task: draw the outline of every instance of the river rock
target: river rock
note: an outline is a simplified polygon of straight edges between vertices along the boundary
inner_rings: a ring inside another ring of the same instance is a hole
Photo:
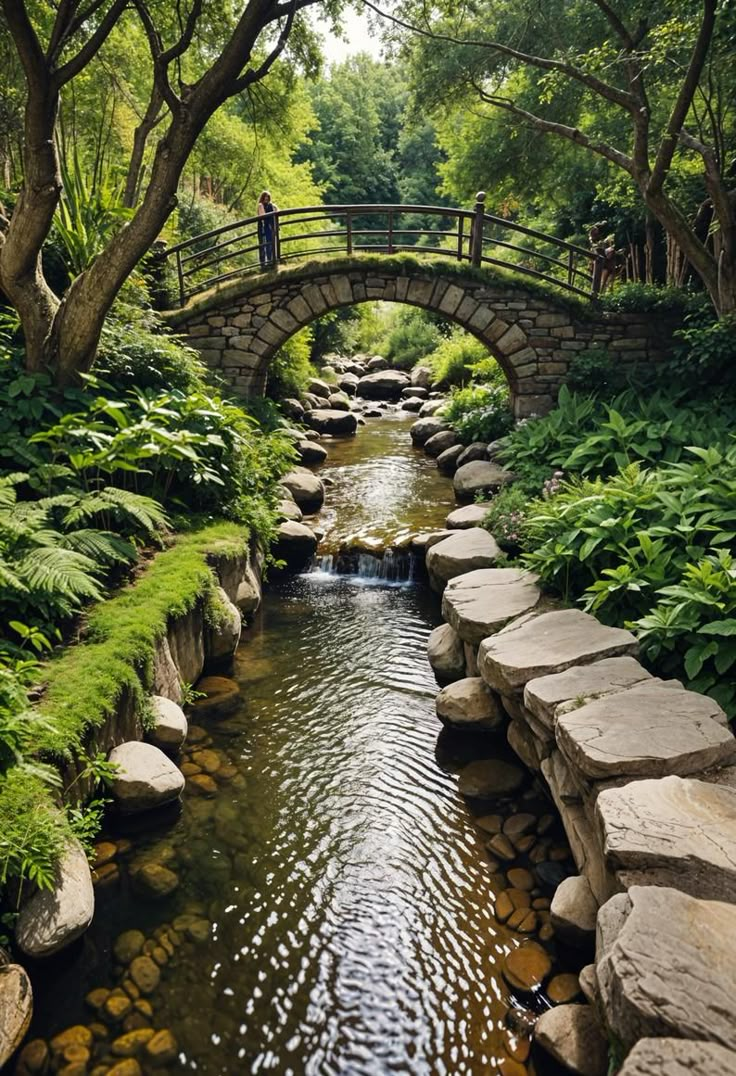
[[[423,404],[419,412],[420,418],[431,417],[436,416],[446,405],[447,401],[444,397],[439,399],[429,399]]]
[[[469,445],[465,446],[461,455],[458,461],[458,466],[462,466],[468,463],[480,460],[486,460],[487,444],[483,442],[474,442]]]
[[[317,378],[311,378],[307,386],[307,392],[321,399],[328,399],[332,391],[330,385],[324,380]]]
[[[217,664],[232,658],[239,644],[242,630],[242,621],[240,611],[230,599],[222,587],[216,587],[216,598],[212,610],[214,614],[215,624],[206,624],[205,648],[207,660],[211,663]]]
[[[136,813],[158,807],[177,799],[181,795],[184,785],[184,778],[179,770],[160,749],[152,745],[131,740],[114,748],[109,756],[109,761],[118,767],[118,771],[111,784],[111,792],[117,807],[124,813]]]
[[[433,376],[431,368],[419,365],[413,368],[410,374],[410,382],[413,387],[418,387],[428,391],[432,384]]]
[[[147,863],[134,871],[132,876],[133,886],[136,892],[147,898],[158,900],[165,898],[177,889],[179,885],[179,878],[176,873],[159,863]]]
[[[630,1052],[623,1065],[618,1071],[618,1076],[736,1076],[736,1054],[713,1042],[687,1040],[672,1038],[641,1039]]]
[[[606,1076],[608,1069],[608,1045],[594,1012],[590,1006],[581,1004],[563,1004],[542,1013],[535,1026],[534,1041],[568,1070],[578,1076]]]
[[[436,697],[436,711],[439,718],[448,725],[465,729],[495,729],[503,722],[503,712],[497,700],[479,677],[465,677],[443,688]]]
[[[304,407],[298,399],[292,398],[287,398],[280,401],[280,408],[285,417],[299,422],[303,418],[305,411]]]
[[[489,799],[507,796],[518,790],[524,782],[525,774],[519,767],[501,760],[493,759],[486,759],[473,762],[464,767],[460,773],[458,786],[461,794],[470,798]]]
[[[448,449],[453,447],[457,442],[457,437],[454,431],[448,429],[439,432],[433,435],[424,442],[424,450],[426,454],[433,458],[437,458]]]
[[[153,727],[147,734],[152,743],[157,747],[166,752],[177,752],[187,737],[188,726],[187,719],[181,707],[176,703],[162,696],[154,695],[150,700],[154,718]]]
[[[409,377],[403,372],[391,370],[380,370],[368,374],[360,378],[357,388],[357,394],[365,399],[398,401],[404,388],[411,383]]]
[[[338,387],[347,395],[351,397],[356,396],[357,386],[360,378],[355,373],[346,372],[339,377],[338,382]]]
[[[621,777],[661,777],[671,774],[685,775],[719,765],[724,766],[736,760],[736,740],[724,722],[725,716],[716,701],[678,686],[670,687],[653,680],[615,694],[592,700],[581,707],[558,717],[555,730],[558,746],[570,764],[590,780]]]
[[[304,468],[295,468],[284,476],[281,480],[282,485],[289,490],[298,506],[307,515],[315,513],[320,510],[324,502],[325,488],[321,480],[310,471]]]
[[[411,384],[403,389],[401,395],[402,399],[410,398],[419,400],[423,402],[428,396],[428,389]]]
[[[69,842],[57,866],[54,889],[36,891],[23,906],[16,924],[15,937],[17,945],[26,956],[37,959],[51,956],[61,951],[73,942],[90,926],[94,913],[94,893],[87,856],[80,842],[74,839]],[[162,755],[168,766],[173,765]]]
[[[130,965],[129,970],[130,977],[142,994],[147,995],[153,993],[159,985],[161,976],[160,969],[153,959],[147,955],[141,955],[134,958]]]
[[[410,433],[413,444],[421,447],[432,437],[441,432],[449,429],[448,424],[438,418],[430,417],[425,418],[421,418],[411,426]]]
[[[626,887],[636,884],[669,886],[703,899],[736,902],[736,790],[693,779],[668,776],[657,780],[634,781],[622,787],[603,790],[596,801],[596,814],[603,837],[607,865]]]
[[[299,455],[300,461],[304,466],[315,466],[324,463],[327,458],[328,454],[327,450],[321,445],[313,441],[306,439],[296,441],[295,448]]]
[[[280,521],[285,521],[300,522],[303,518],[303,513],[296,503],[291,498],[284,498],[277,503],[276,509],[277,515]]]
[[[456,444],[447,448],[437,456],[437,467],[440,473],[447,476],[453,475],[457,467],[457,460],[462,451],[462,445]],[[440,437],[444,436],[442,433],[434,436]],[[433,436],[427,444],[435,440]]]
[[[432,588],[441,593],[450,579],[476,569],[491,567],[500,554],[500,549],[490,534],[482,528],[471,528],[466,530],[454,532],[447,538],[432,546],[427,553],[426,562]]]
[[[465,529],[482,526],[486,516],[490,507],[490,502],[479,502],[458,508],[449,513],[446,519],[445,526],[451,529]],[[441,456],[438,460],[438,467],[440,462]]]
[[[276,540],[272,549],[273,556],[277,560],[285,561],[287,568],[293,571],[301,570],[312,558],[316,550],[318,542],[314,532],[304,524],[290,521],[279,524]]]
[[[720,902],[698,900],[677,890],[657,886],[633,887],[624,895],[615,896],[608,903],[615,903],[614,916],[603,915],[607,905],[599,913],[599,931],[602,917],[609,935],[599,939],[596,973],[602,1008],[610,1029],[627,1051],[642,1037],[670,1037],[712,1041],[736,1051],[736,1022],[733,1018],[733,999],[736,988],[736,906]],[[610,938],[619,926],[615,939]]]
[[[497,632],[512,620],[534,609],[541,595],[536,582],[537,577],[531,573],[513,568],[480,568],[450,579],[443,594],[442,611],[445,620],[450,623],[463,641],[477,647],[483,640]],[[473,533],[472,528],[458,533]]]
[[[241,692],[237,682],[227,677],[217,676],[209,676],[201,679],[196,686],[198,691],[204,693],[204,697],[195,699],[191,706],[193,718],[197,721],[209,718],[219,719],[228,716],[238,709],[242,700]]]
[[[0,1069],[4,1066],[23,1040],[30,1024],[33,1007],[33,999],[30,979],[22,966],[12,963],[5,966],[0,974]]]
[[[236,594],[235,603],[243,617],[248,617],[255,613],[261,603],[262,589],[260,579],[253,565],[249,563],[241,580],[239,581]],[[300,513],[301,519],[301,511],[297,509]]]
[[[319,433],[334,435],[355,435],[358,423],[358,417],[351,411],[328,409],[320,407],[309,412],[305,417],[305,422],[313,429]]]
[[[442,624],[431,632],[428,641],[428,659],[437,679],[440,684],[459,680],[465,676],[465,661],[464,650],[462,641],[452,627],[448,624]]]
[[[446,538],[452,536],[453,531],[445,530],[425,532],[416,534],[411,537],[410,546],[412,552],[419,554],[426,554],[427,550],[442,541]]]
[[[351,405],[349,398],[345,394],[339,393],[332,393],[328,399],[329,406],[332,410],[343,411],[350,411]]]
[[[415,397],[408,397],[410,398],[402,399],[401,408],[404,411],[415,413],[419,411],[422,405],[422,400]]]
[[[377,355],[369,359],[366,365],[366,369],[373,372],[387,370],[388,368],[388,362],[383,356]]]
[[[586,665],[574,666],[562,672],[537,678],[526,684],[524,691],[524,706],[548,728],[553,729],[556,710],[576,701],[579,706],[579,700],[594,698],[621,691],[653,678],[634,657],[623,656],[606,659]]]
[[[539,945],[535,943],[527,943],[512,950],[505,957],[502,964],[502,974],[509,986],[514,990],[525,994],[535,992],[541,985],[552,969],[552,961],[547,952]]]
[[[573,608],[549,612],[511,624],[497,634],[481,643],[479,657],[480,672],[488,684],[504,695],[520,694],[529,680],[564,670],[572,666],[623,654],[636,654],[638,647],[635,637],[628,631],[603,625],[594,617]]]
[[[598,904],[586,878],[582,876],[572,876],[563,880],[554,893],[550,909],[551,921],[557,935],[568,943],[580,948],[588,948],[594,946]]]
[[[476,460],[459,467],[454,476],[453,483],[456,499],[462,503],[474,501],[477,494],[482,493],[496,492],[502,487],[513,480],[513,475],[501,467],[488,461]]]

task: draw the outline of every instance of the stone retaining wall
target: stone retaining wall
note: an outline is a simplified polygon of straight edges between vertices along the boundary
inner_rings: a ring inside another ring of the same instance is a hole
[[[562,937],[595,941],[595,961],[581,973],[581,986],[591,1006],[562,1006],[539,1019],[536,1039],[575,1072],[594,1073],[590,1067],[577,1068],[571,1050],[584,1039],[586,1023],[594,1012],[611,1041],[632,1052],[620,1071],[625,1076],[665,1076],[679,1072],[736,1073],[736,1030],[730,1001],[736,978],[736,743],[722,709],[711,699],[650,675],[637,660],[637,641],[629,632],[604,626],[580,610],[548,608],[531,576],[514,569],[464,568],[456,537],[440,541],[428,554],[428,568],[450,563],[442,548],[449,541],[454,569],[442,595],[445,624],[430,637],[430,659],[441,683],[481,683],[508,715],[507,741],[522,760],[544,780],[562,818],[580,876],[563,882],[552,903],[552,922]]]
[[[591,307],[586,319],[561,297],[548,296],[517,285],[479,283],[477,278],[454,269],[444,276],[436,270],[364,266],[357,259],[354,268],[338,272],[313,264],[260,278],[238,282],[194,298],[186,308],[167,314],[168,322],[199,350],[205,362],[243,396],[263,394],[270,359],[293,334],[331,310],[371,300],[400,302],[430,310],[457,324],[480,340],[498,360],[508,378],[517,418],[550,410],[566,377],[571,359],[580,350],[603,347],[614,360],[624,364],[661,362],[666,356],[675,324],[660,315],[633,313],[607,313]]]

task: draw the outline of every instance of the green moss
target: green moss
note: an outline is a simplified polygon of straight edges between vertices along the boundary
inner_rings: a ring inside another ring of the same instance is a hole
[[[509,270],[474,266],[436,255],[416,256],[412,254],[383,255],[359,254],[348,258],[307,260],[273,272],[252,277],[240,278],[194,297],[181,310],[169,311],[164,316],[168,324],[173,328],[191,320],[193,314],[202,315],[249,295],[263,292],[276,285],[281,286],[295,280],[306,280],[329,273],[344,273],[375,270],[377,274],[451,279],[459,283],[482,284],[487,286],[519,289],[528,295],[547,299],[559,309],[565,310],[582,319],[591,318],[600,312],[599,305],[523,274]]]
[[[35,740],[34,751],[45,756],[68,757],[81,749],[88,731],[103,724],[113,713],[124,691],[140,704],[151,683],[155,643],[165,634],[168,618],[185,614],[213,589],[214,577],[207,560],[208,554],[225,553],[236,555],[244,552],[247,536],[240,525],[222,522],[179,536],[173,547],[157,555],[138,580],[91,610],[87,618],[87,629],[84,641],[65,650],[45,667],[46,689],[39,709],[49,720]]]

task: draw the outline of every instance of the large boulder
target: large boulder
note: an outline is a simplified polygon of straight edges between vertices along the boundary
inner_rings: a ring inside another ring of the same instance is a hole
[[[432,384],[433,376],[431,368],[424,366],[415,366],[412,370],[410,376],[411,386],[418,387],[428,391]]]
[[[354,435],[358,424],[356,415],[350,411],[329,409],[320,407],[309,412],[305,417],[305,422],[317,432],[332,435]]]
[[[410,378],[404,373],[393,370],[378,370],[360,378],[357,388],[357,394],[365,399],[399,401],[403,388],[410,384]]]
[[[130,814],[157,808],[175,800],[180,796],[184,786],[184,777],[180,771],[161,750],[154,746],[137,741],[130,741],[113,748],[108,760],[119,768],[112,782],[111,792],[116,805],[123,813]]]
[[[736,903],[736,790],[694,779],[667,776],[662,779],[634,781],[622,787],[603,790],[596,800],[596,813],[603,839],[607,865],[627,888],[634,884],[663,885],[678,889],[695,897]]]
[[[592,700],[580,707],[558,716],[555,729],[558,746],[572,766],[590,780],[630,777],[663,777],[669,774],[687,775],[714,766],[724,766],[736,760],[736,742],[717,703],[708,697],[654,680],[619,693]]]
[[[564,609],[546,613],[514,623],[481,643],[479,655],[479,669],[486,682],[504,695],[520,694],[529,680],[556,672],[560,672],[572,666],[623,654],[636,654],[639,648],[635,637],[626,630],[604,626],[595,617],[574,609]]]
[[[447,538],[432,546],[427,553],[426,562],[432,588],[440,594],[449,580],[455,577],[479,568],[491,567],[500,555],[499,547],[489,533],[481,528],[472,528],[467,530],[454,532]]]
[[[562,1004],[546,1011],[539,1017],[534,1030],[534,1041],[571,1073],[581,1076],[606,1076],[608,1069],[608,1045],[592,1007],[581,1004]]]
[[[420,447],[425,445],[428,440],[435,435],[450,428],[447,423],[437,418],[431,417],[421,418],[411,426],[410,434],[413,444]]]
[[[349,372],[345,372],[338,378],[338,387],[349,396],[354,396],[356,393],[359,377],[356,373]]]
[[[309,527],[297,522],[288,521],[280,524],[272,551],[274,559],[285,561],[287,568],[293,571],[301,570],[312,558],[316,550],[318,543],[316,535]]]
[[[295,447],[300,459],[300,463],[305,466],[315,466],[324,463],[328,455],[327,449],[315,442],[305,438],[296,442]]]
[[[486,494],[495,492],[513,480],[513,475],[501,467],[489,461],[475,460],[459,467],[455,473],[453,483],[456,499],[463,504],[475,500],[477,494]]]
[[[465,660],[464,649],[462,641],[452,627],[448,624],[442,624],[431,632],[428,641],[428,659],[437,679],[441,684],[459,680],[465,676]]]
[[[463,452],[458,461],[458,466],[462,466],[468,463],[480,460],[487,460],[487,444],[483,442],[475,442],[463,447]]]
[[[329,398],[328,402],[330,409],[341,411],[350,411],[351,407],[350,401],[347,395],[342,393],[332,393]]]
[[[534,574],[513,568],[482,568],[451,579],[444,591],[442,609],[445,620],[450,623],[463,641],[477,647],[483,640],[497,632],[511,621],[534,609],[541,596]],[[469,529],[457,533],[471,533]]]
[[[430,437],[424,444],[424,450],[430,457],[435,458],[439,456],[447,450],[457,444],[457,437],[453,430],[447,429],[439,432]]]
[[[57,866],[54,888],[38,890],[22,908],[17,921],[15,935],[18,946],[25,955],[32,958],[42,958],[51,956],[61,951],[74,941],[90,926],[94,913],[94,893],[87,856],[81,844],[75,839],[68,844]]]
[[[592,948],[595,941],[596,921],[598,905],[586,878],[582,876],[570,876],[560,883],[553,896],[550,910],[551,914],[551,921],[557,935],[568,943],[581,948]]]
[[[450,726],[470,730],[485,730],[498,728],[505,717],[497,699],[479,677],[464,677],[445,687],[438,694],[436,700],[436,712],[441,721]]]
[[[153,724],[147,733],[148,739],[157,747],[166,752],[177,752],[187,737],[188,725],[187,719],[181,707],[175,702],[162,696],[155,695],[150,698],[150,703],[153,715]]]
[[[312,378],[307,385],[307,391],[308,393],[321,399],[328,399],[333,390],[327,382],[318,378]]]
[[[736,1076],[736,1054],[713,1042],[687,1040],[672,1038],[641,1039],[629,1053],[623,1065],[618,1071],[618,1076],[717,1076]]]
[[[736,991],[736,906],[720,902],[699,900],[673,889],[655,886],[632,887],[626,895],[616,895],[600,911],[596,975],[602,1010],[611,1032],[627,1052],[641,1037],[670,1037],[714,1042],[730,1050],[736,1050],[736,1022],[733,1017],[733,998]]]
[[[491,501],[484,501],[471,504],[455,509],[447,515],[445,526],[451,529],[467,529],[474,527],[482,526],[489,509]],[[459,465],[455,456],[455,471]],[[438,468],[440,463],[441,457],[438,461]]]
[[[295,468],[284,476],[281,480],[281,484],[290,492],[298,506],[306,514],[312,514],[320,510],[324,502],[325,488],[321,480],[310,471],[304,468]]]
[[[440,473],[447,476],[452,476],[457,468],[457,460],[462,451],[462,445],[455,444],[443,450],[437,457],[437,467]],[[441,433],[434,436],[441,437],[445,435]],[[430,439],[432,442],[435,438]]]
[[[24,968],[17,964],[8,964],[2,968],[0,975],[0,1069],[4,1067],[25,1036],[31,1021],[33,1002],[31,982]]]
[[[429,417],[433,417],[446,406],[447,400],[443,398],[438,399],[430,399],[425,402],[420,409],[419,414],[421,418]]]

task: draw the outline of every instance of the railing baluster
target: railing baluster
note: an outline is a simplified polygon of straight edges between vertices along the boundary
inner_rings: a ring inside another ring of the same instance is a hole
[[[176,262],[179,290],[179,302],[180,306],[184,306],[185,300],[185,288],[183,270],[181,258],[181,253],[178,249],[176,252]]]
[[[388,251],[389,255],[394,254],[393,247],[393,210],[389,210],[388,219]]]
[[[574,283],[574,275],[575,271],[574,266],[574,253],[571,249],[568,253],[568,283],[571,287]]]
[[[352,215],[349,209],[346,214],[346,247],[348,256],[352,255],[352,250],[353,246],[352,241]]]
[[[458,228],[457,251],[457,260],[462,262],[464,253],[464,216],[460,215],[458,218]]]

